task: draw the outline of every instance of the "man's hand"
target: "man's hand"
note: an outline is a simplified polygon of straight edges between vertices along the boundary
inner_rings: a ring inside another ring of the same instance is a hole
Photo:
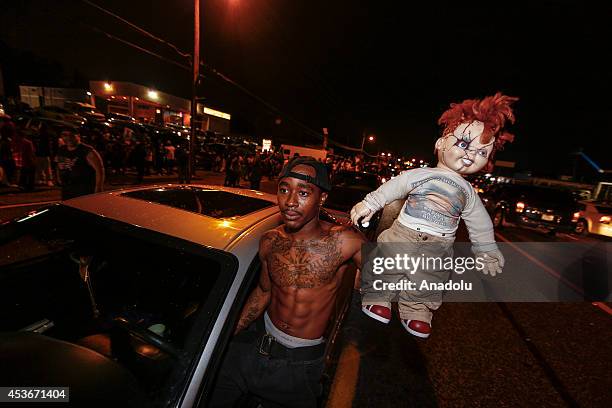
[[[358,226],[361,218],[361,224],[368,223],[374,214],[374,212],[367,207],[363,202],[360,202],[351,209],[350,214],[351,220],[354,225]]]
[[[480,259],[484,265],[482,272],[486,275],[491,274],[489,275],[494,276],[497,274],[501,274],[505,263],[505,260],[502,254],[499,250],[494,250],[492,251],[484,252],[476,254],[476,257]]]

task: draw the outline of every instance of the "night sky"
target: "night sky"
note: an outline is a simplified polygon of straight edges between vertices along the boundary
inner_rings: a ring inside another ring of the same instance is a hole
[[[570,153],[581,148],[604,168],[612,168],[607,138],[612,133],[610,96],[612,71],[608,62],[612,45],[612,5],[574,1],[441,2],[375,1],[202,0],[202,60],[284,112],[280,115],[220,79],[208,77],[199,89],[210,105],[232,113],[238,119],[233,129],[259,136],[287,132],[296,142],[317,143],[317,139],[291,128],[292,118],[317,131],[328,126],[332,140],[358,147],[364,130],[377,134],[377,142],[367,148],[372,152],[389,151],[431,159],[433,144],[440,131],[435,121],[451,102],[503,92],[520,98],[515,110],[517,123],[509,129],[516,134],[516,142],[498,155],[499,159],[516,160],[518,168],[544,175],[571,174],[573,160]],[[78,83],[88,79],[131,81],[184,97],[190,97],[190,73],[104,36],[103,31],[187,65],[187,60],[82,1],[4,0],[0,17],[0,40],[4,49],[12,50],[1,58],[6,81],[35,84],[40,81]],[[165,1],[94,0],[98,4],[191,53],[193,34],[193,2],[189,0]],[[43,62],[46,68],[40,69],[38,63],[22,67],[31,57]],[[278,116],[284,120],[280,126],[273,123]]]

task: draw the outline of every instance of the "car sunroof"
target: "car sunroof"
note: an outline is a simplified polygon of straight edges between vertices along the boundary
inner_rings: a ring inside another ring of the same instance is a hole
[[[173,186],[127,192],[120,194],[123,196],[164,205],[216,218],[227,218],[243,216],[265,208],[274,206],[273,202],[224,191],[194,187],[183,187]]]

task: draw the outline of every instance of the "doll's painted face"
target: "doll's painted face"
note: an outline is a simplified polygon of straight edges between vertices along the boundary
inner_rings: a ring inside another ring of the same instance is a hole
[[[473,174],[483,169],[486,165],[492,152],[495,139],[486,144],[480,143],[480,137],[484,130],[484,123],[477,121],[474,121],[460,124],[452,133],[441,138],[436,142],[436,146],[438,153],[438,167],[449,169],[463,175]]]

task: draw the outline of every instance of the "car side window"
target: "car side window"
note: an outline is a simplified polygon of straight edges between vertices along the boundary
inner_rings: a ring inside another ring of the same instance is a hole
[[[90,348],[114,360],[133,374],[152,401],[166,401],[184,385],[189,377],[183,374],[197,362],[201,348],[209,341],[208,336],[237,271],[237,262],[232,255],[184,242],[150,231],[129,228],[125,225],[80,215],[71,210],[43,214],[3,229],[0,240],[0,331],[39,330],[44,335]]]

